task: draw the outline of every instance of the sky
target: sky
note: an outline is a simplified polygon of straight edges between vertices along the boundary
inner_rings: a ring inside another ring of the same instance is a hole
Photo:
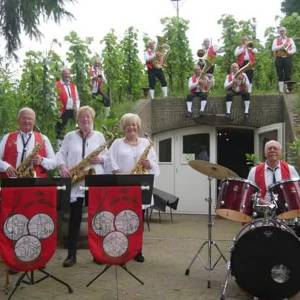
[[[95,53],[100,53],[102,48],[99,41],[113,28],[118,36],[122,38],[126,29],[131,26],[139,30],[140,57],[143,58],[143,45],[142,41],[143,33],[147,33],[152,38],[162,34],[163,27],[160,22],[161,18],[176,16],[176,2],[169,0],[79,0],[73,4],[69,3],[65,6],[76,18],[72,20],[63,19],[60,24],[56,24],[52,21],[42,22],[39,28],[45,37],[39,42],[22,35],[22,47],[17,53],[21,60],[24,56],[24,53],[29,50],[39,50],[46,53],[50,48],[51,41],[56,38],[63,44],[62,48],[57,45],[52,48],[64,58],[67,46],[63,39],[69,32],[73,30],[77,32],[81,38],[89,37],[93,37],[94,41],[90,48]],[[179,0],[179,16],[189,21],[189,29],[187,34],[193,54],[196,58],[196,52],[201,46],[203,39],[207,37],[211,39],[214,44],[219,45],[222,27],[216,23],[224,14],[232,14],[236,21],[256,18],[257,24],[257,37],[262,40],[266,28],[270,26],[278,26],[275,16],[282,16],[280,9],[282,0],[254,0],[250,1],[232,0],[208,0],[204,1],[198,0]],[[3,54],[3,46],[0,50],[0,55]]]

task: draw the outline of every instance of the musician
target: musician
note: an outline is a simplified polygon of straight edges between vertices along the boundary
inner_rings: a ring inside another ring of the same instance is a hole
[[[260,189],[261,197],[262,198],[261,203],[270,203],[270,194],[266,192],[270,186],[275,183],[282,180],[294,179],[298,179],[299,176],[295,168],[283,160],[281,160],[282,148],[279,142],[274,140],[270,140],[265,144],[264,153],[266,158],[265,162],[259,164],[251,169],[248,176],[248,179],[255,183]]]
[[[217,48],[216,46],[211,44],[211,41],[207,38],[206,37],[203,41],[202,45],[204,52],[204,57],[205,57],[210,60],[212,60],[216,57],[217,53]],[[213,74],[214,72],[214,65],[213,65],[208,69],[207,73],[209,74]]]
[[[275,62],[276,70],[278,78],[278,84],[279,92],[282,93],[284,92],[289,93],[286,82],[291,80],[292,64],[292,57],[296,51],[296,47],[294,42],[292,38],[286,36],[286,27],[279,27],[278,32],[279,36],[274,39],[272,46],[272,50],[275,56]]]
[[[234,54],[237,59],[237,62],[239,66],[239,68],[241,68],[245,66],[249,63],[253,66],[255,62],[255,53],[257,53],[257,49],[253,47],[253,43],[248,41],[250,40],[247,38],[249,37],[246,36],[242,37],[240,45],[236,48]],[[245,72],[249,80],[249,91],[247,92],[251,93],[252,91],[252,86],[254,71],[252,67],[248,69]]]
[[[92,65],[89,71],[90,75],[90,79],[91,93],[93,98],[94,98],[98,95],[102,96],[103,104],[104,104],[105,114],[107,116],[109,116],[110,112],[111,102],[108,96],[104,93],[103,88],[103,84],[105,83],[105,79],[103,73],[102,67],[99,59],[96,59],[95,63]]]
[[[0,167],[1,177],[8,177],[13,178],[18,177],[17,170],[16,170],[32,152],[37,142],[41,146],[36,155],[32,158],[31,163],[36,174],[36,177],[47,177],[47,171],[50,170],[55,169],[57,165],[54,151],[48,137],[34,130],[35,126],[36,116],[35,111],[28,107],[24,107],[19,110],[17,120],[20,130],[6,134],[1,141],[0,146]]]
[[[242,72],[240,74],[239,69],[239,67],[237,63],[233,63],[231,66],[231,70],[230,72],[226,77],[225,84],[224,82],[224,87],[226,91],[226,117],[230,118],[232,102],[233,97],[236,95],[240,95],[243,101],[244,101],[245,109],[244,114],[246,119],[247,118],[249,117],[250,95],[249,90],[249,80],[246,74]]]
[[[192,115],[192,102],[195,97],[199,97],[200,99],[200,116],[202,115],[205,110],[206,105],[209,91],[214,85],[214,78],[212,74],[205,73],[207,74],[202,75],[202,71],[205,65],[205,63],[202,59],[202,64],[200,65],[198,61],[198,63],[194,68],[194,72],[195,72],[193,76],[189,78],[188,85],[190,92],[190,94],[186,97],[187,113],[186,117],[191,117]]]
[[[102,133],[93,129],[93,127],[95,116],[95,112],[93,108],[88,106],[84,106],[78,109],[77,119],[79,130],[72,131],[66,134],[62,143],[62,145],[57,155],[57,164],[58,162],[60,176],[65,177],[71,177],[70,169],[75,166],[99,146],[105,144],[105,139]],[[68,253],[67,257],[63,263],[63,267],[72,267],[76,262],[77,243],[78,241],[82,216],[82,208],[84,201],[84,191],[80,190],[80,185],[83,185],[82,181],[73,185],[72,184],[70,199],[70,214],[68,240]],[[91,162],[96,174],[103,174],[105,171],[105,163],[107,152],[105,149],[103,152],[93,158]]]
[[[161,84],[163,95],[163,97],[167,97],[168,93],[167,81],[166,81],[164,73],[162,67],[155,64],[155,60],[159,59],[159,55],[162,55],[157,51],[155,51],[155,42],[151,40],[147,43],[147,48],[145,52],[144,51],[144,56],[148,72],[149,92],[151,100],[152,99],[154,99],[155,89],[156,80],[159,80]]]
[[[62,72],[62,79],[56,82],[56,87],[58,95],[58,99],[59,107],[60,111],[59,116],[61,120],[56,124],[56,128],[57,138],[61,144],[63,131],[69,120],[75,120],[76,116],[76,113],[80,106],[80,101],[76,85],[71,81],[71,74],[69,68],[64,68]]]
[[[111,172],[114,174],[130,174],[132,170],[136,165],[139,159],[143,154],[145,150],[149,145],[149,139],[139,137],[141,129],[141,120],[139,116],[131,113],[127,113],[122,116],[120,122],[120,126],[124,133],[124,137],[116,139],[112,144],[109,150],[109,156],[111,167]],[[146,169],[150,174],[159,175],[159,170],[156,153],[151,146],[148,156],[144,159],[141,162],[142,167]],[[144,262],[144,257],[141,252],[134,259],[139,262]],[[142,209],[145,209],[149,207],[149,205],[143,205]]]

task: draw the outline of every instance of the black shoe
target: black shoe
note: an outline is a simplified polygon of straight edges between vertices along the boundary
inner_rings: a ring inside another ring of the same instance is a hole
[[[245,113],[244,116],[245,119],[249,119],[249,113]]]
[[[138,262],[142,263],[146,260],[145,259],[142,253],[141,252],[135,256],[134,260]]]
[[[76,256],[71,256],[69,257],[68,257],[64,260],[63,265],[63,267],[72,267],[75,263],[76,265]]]
[[[14,275],[20,272],[18,272],[18,271],[12,268],[10,268],[6,271],[10,274],[8,275]]]
[[[199,111],[199,117],[203,117],[204,115],[204,111]]]
[[[231,113],[225,113],[225,117],[228,119],[231,119]]]
[[[185,115],[187,118],[191,118],[192,116],[192,112],[187,111]]]

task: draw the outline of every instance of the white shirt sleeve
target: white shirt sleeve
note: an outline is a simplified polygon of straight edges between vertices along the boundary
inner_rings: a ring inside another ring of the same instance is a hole
[[[236,47],[234,54],[236,58],[237,57],[244,52],[244,47],[243,46],[240,46]]]
[[[57,162],[55,154],[53,150],[53,148],[48,138],[44,135],[42,135],[45,145],[46,155],[47,156],[43,158],[41,165],[47,170],[51,170],[56,168],[57,166]]]
[[[231,86],[232,88],[233,80],[231,81],[229,81],[229,75],[227,75],[224,83],[224,87],[225,89],[229,89]]]
[[[7,168],[11,166],[10,164],[3,160],[4,152],[5,147],[8,136],[8,134],[5,134],[0,143],[0,172],[4,172],[8,169]]]
[[[193,83],[192,76],[189,80],[188,84],[189,90],[191,90],[195,88],[197,88],[198,84],[198,81],[194,82]]]
[[[147,51],[145,51],[144,54],[144,58],[146,62],[150,61],[154,59],[156,55],[155,51],[154,51],[151,53],[150,53]]]
[[[290,41],[291,45],[289,49],[288,48],[288,53],[291,55],[295,53],[296,53],[296,46],[292,38],[290,38]]]
[[[252,167],[250,170],[249,175],[248,173],[248,178],[246,178],[254,183],[255,183],[255,175],[256,167]]]

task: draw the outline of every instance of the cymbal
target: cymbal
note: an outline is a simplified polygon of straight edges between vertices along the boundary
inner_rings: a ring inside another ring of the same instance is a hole
[[[229,169],[223,166],[206,161],[202,160],[191,160],[190,162],[189,160],[189,165],[194,169],[199,172],[210,177],[217,178],[215,179],[223,180],[229,177],[239,177],[236,173]]]

